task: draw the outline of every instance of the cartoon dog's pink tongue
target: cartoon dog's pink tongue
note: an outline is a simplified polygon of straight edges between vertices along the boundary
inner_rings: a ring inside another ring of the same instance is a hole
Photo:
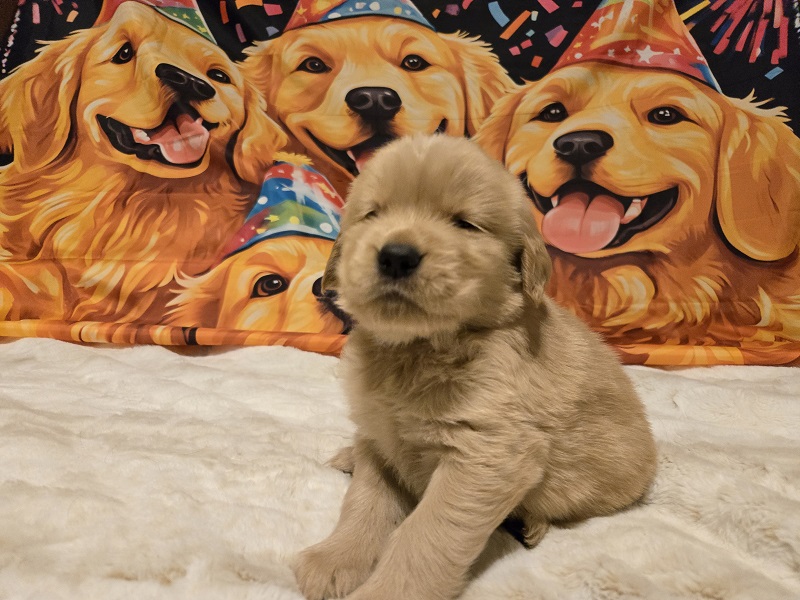
[[[575,253],[586,253],[602,249],[615,238],[625,213],[623,205],[611,195],[601,194],[591,198],[586,192],[574,191],[556,199],[557,205],[547,212],[543,220],[542,229],[543,236],[548,243],[566,252]]]
[[[363,171],[364,166],[367,162],[373,155],[377,147],[369,150],[354,151],[352,150],[347,153],[355,163],[359,173]]]
[[[176,118],[174,123],[168,120],[155,129],[147,130],[131,127],[134,140],[141,144],[148,145],[157,144],[166,160],[174,164],[187,164],[199,161],[204,155],[209,137],[209,132],[202,124],[202,117],[194,119],[186,113],[182,113]]]

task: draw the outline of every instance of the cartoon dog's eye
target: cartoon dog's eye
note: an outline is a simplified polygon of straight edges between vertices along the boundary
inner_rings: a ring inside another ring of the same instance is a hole
[[[663,107],[659,107],[653,110],[648,113],[648,121],[654,124],[663,125],[671,125],[686,120],[686,117],[679,111],[674,108],[665,106]]]
[[[316,57],[311,57],[304,60],[297,68],[298,71],[305,71],[311,73],[322,73],[331,71],[331,68],[322,60]]]
[[[269,297],[283,292],[287,290],[289,285],[286,279],[280,275],[276,274],[268,274],[260,277],[255,283],[252,290],[251,298]]]
[[[370,210],[363,216],[363,220],[367,220],[373,218],[377,216],[377,211],[375,210]]]
[[[231,83],[231,80],[228,74],[219,69],[213,68],[207,72],[207,76],[211,79],[218,82],[226,84]]]
[[[464,219],[456,217],[452,220],[455,226],[461,229],[475,231],[480,231],[479,227],[468,221]]]
[[[132,46],[130,42],[126,42],[117,52],[110,61],[116,64],[123,64],[128,62],[132,59],[134,55],[134,51]]]
[[[421,71],[425,69],[431,65],[421,57],[417,55],[412,54],[405,57],[401,63],[402,68],[408,71]]]
[[[535,120],[539,120],[547,122],[559,122],[565,120],[568,115],[567,111],[563,104],[558,102],[547,105],[535,118]]]

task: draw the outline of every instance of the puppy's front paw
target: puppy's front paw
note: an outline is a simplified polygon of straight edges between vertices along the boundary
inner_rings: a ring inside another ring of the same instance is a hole
[[[359,557],[354,552],[323,542],[303,551],[298,555],[293,568],[298,585],[304,596],[309,600],[322,600],[332,598],[341,598],[353,591],[369,577],[372,565]]]

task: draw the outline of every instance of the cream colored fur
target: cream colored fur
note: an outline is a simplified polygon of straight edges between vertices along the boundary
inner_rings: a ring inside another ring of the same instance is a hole
[[[494,531],[509,515],[523,521],[526,541],[534,546],[553,522],[569,522],[614,512],[640,499],[654,478],[656,452],[643,407],[614,354],[584,325],[543,295],[551,264],[518,180],[470,141],[444,136],[415,136],[394,142],[374,156],[352,187],[339,238],[326,271],[324,286],[337,290],[342,308],[357,322],[343,355],[345,385],[357,429],[354,446],[336,459],[346,462],[351,451],[355,469],[338,524],[329,538],[299,554],[294,568],[301,591],[310,600],[348,595],[348,600],[443,600],[457,597],[466,583],[467,573]],[[392,281],[378,273],[377,252],[387,243],[413,244],[424,257],[410,277]]]

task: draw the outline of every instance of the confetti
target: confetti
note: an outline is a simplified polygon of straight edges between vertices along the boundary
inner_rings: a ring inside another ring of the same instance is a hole
[[[553,12],[559,8],[557,4],[552,0],[538,0],[538,3],[549,13]]]
[[[579,0],[577,1],[576,1],[572,4],[572,8],[580,8],[583,6],[583,2]]]
[[[538,11],[532,11],[531,16],[532,17],[530,17],[532,21],[536,21],[538,17]]]
[[[445,12],[450,15],[454,16],[458,15],[460,11],[460,7],[456,4],[450,4],[445,7]]]
[[[56,0],[51,0],[51,4],[56,12],[60,15],[64,15]]]
[[[278,28],[272,26],[268,26],[266,29],[267,34],[270,38],[275,36],[281,32]]]
[[[463,0],[462,5],[462,7],[465,11],[469,7],[473,0]]]
[[[227,24],[229,22],[229,18],[227,10],[227,5],[225,0],[220,0],[220,10],[221,20],[223,24]]]
[[[268,16],[275,16],[283,14],[283,10],[280,4],[264,4],[264,10]]]
[[[529,40],[524,40],[520,45],[520,46],[522,49],[526,49],[532,46],[532,41],[528,39]]]
[[[432,15],[434,19],[438,18],[439,15],[441,11],[439,9],[435,9],[432,13]]]
[[[785,58],[788,54],[788,17],[782,17],[779,29],[779,47],[773,51],[771,58],[771,64],[776,65],[781,58]]]
[[[261,6],[263,0],[235,0],[235,3],[238,10],[245,6]]]
[[[513,55],[516,56],[520,54],[521,52],[518,46],[513,46],[509,48],[509,52]]]
[[[548,40],[553,47],[557,47],[563,42],[566,37],[568,32],[562,27],[564,26],[559,25],[545,34]]]
[[[66,20],[68,23],[72,23],[75,20],[79,13],[76,10],[72,9],[68,14]]]
[[[493,1],[488,4],[488,6],[490,13],[496,22],[502,27],[506,25],[510,22],[510,18],[506,16],[497,2]]]
[[[777,76],[783,72],[783,69],[780,67],[775,67],[765,74],[765,77],[770,80],[774,79]]]
[[[694,15],[711,4],[709,0],[703,0],[698,4],[681,14],[680,16],[683,21],[686,21]]]
[[[500,38],[507,40],[511,38],[511,37],[528,18],[531,12],[526,10],[519,14],[513,22],[509,25],[507,29],[501,33]]]
[[[532,37],[535,33],[536,32],[532,29],[529,30],[524,34],[528,37]]]
[[[538,68],[541,64],[543,59],[542,56],[536,56],[532,59],[531,63],[531,67]]]
[[[40,9],[38,3],[33,3],[32,6],[32,21],[35,25],[40,23]]]
[[[247,40],[245,35],[243,31],[241,23],[237,23],[235,27],[236,32],[239,39],[241,43],[245,43]]]

